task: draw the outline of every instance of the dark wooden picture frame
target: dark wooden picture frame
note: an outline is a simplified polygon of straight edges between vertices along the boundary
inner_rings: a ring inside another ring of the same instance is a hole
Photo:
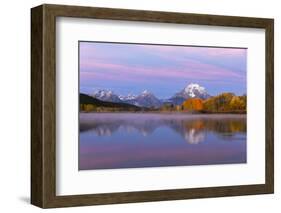
[[[140,202],[200,198],[260,194],[274,193],[274,19],[239,17],[163,12],[118,9],[86,7],[55,5],[42,5],[31,9],[31,115],[31,204],[44,208],[122,203]],[[79,195],[59,196],[56,195],[56,65],[56,17],[68,17],[136,21],[167,23],[188,24],[218,26],[257,28],[265,29],[266,59],[266,118],[265,122],[266,126],[266,145],[265,154],[266,158],[265,173],[265,184],[225,186],[217,187],[147,191]]]

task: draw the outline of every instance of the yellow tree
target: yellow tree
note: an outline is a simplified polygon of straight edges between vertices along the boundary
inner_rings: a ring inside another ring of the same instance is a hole
[[[203,101],[201,99],[197,98],[193,98],[189,99],[186,99],[188,100],[184,101],[183,105],[183,109],[189,111],[199,111],[203,110]]]
[[[234,110],[245,110],[245,106],[244,102],[240,97],[236,96],[234,96],[231,101],[230,104],[231,109]]]

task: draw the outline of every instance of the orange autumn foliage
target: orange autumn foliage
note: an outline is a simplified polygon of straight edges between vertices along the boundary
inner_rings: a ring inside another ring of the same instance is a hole
[[[198,111],[203,110],[203,101],[201,99],[197,98],[192,98],[190,99],[189,99],[183,102],[185,103],[181,104],[183,105],[183,109],[189,111]]]

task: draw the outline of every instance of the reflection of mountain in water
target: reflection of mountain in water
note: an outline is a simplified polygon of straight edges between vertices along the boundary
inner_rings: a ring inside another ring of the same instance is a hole
[[[169,114],[171,115],[147,114],[120,114],[122,115],[107,113],[94,113],[92,114],[83,114],[80,118],[80,132],[90,131],[99,136],[110,136],[115,132],[121,129],[127,132],[137,131],[144,136],[147,136],[153,133],[158,127],[168,127],[183,137],[185,141],[191,144],[197,144],[204,141],[206,132],[212,132],[220,137],[227,137],[231,142],[231,138],[237,133],[246,133],[246,117],[243,115],[235,115],[231,116],[215,115],[200,116],[192,115],[177,115]]]

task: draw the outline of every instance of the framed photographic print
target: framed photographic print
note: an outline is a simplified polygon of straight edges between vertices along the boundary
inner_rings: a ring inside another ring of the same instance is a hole
[[[31,9],[31,104],[32,108],[31,129],[31,203],[42,208],[155,201],[273,193],[274,189],[274,48],[274,19],[208,15],[147,11],[55,5],[42,5]]]

